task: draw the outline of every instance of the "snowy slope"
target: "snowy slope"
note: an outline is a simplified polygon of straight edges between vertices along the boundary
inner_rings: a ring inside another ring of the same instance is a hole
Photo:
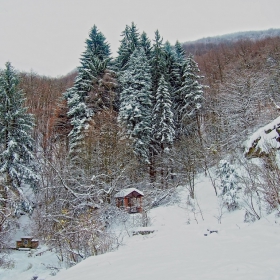
[[[278,150],[280,146],[279,139],[279,138],[280,116],[278,117],[265,126],[260,128],[249,137],[247,141],[244,142],[245,152],[245,154],[249,153],[250,150],[253,146],[256,151],[259,149],[261,151],[268,152],[268,150],[272,148],[277,148]]]
[[[57,270],[61,265],[54,251],[51,251],[48,247],[40,245],[36,250],[28,251],[17,251],[12,250],[8,256],[9,259],[13,261],[14,265],[14,269],[4,269],[0,268],[0,280],[31,280],[32,277],[40,275],[40,279],[39,277],[38,280],[43,279],[51,274],[55,274],[58,270]],[[20,227],[15,234],[12,239],[9,245],[11,248],[15,247],[16,240],[20,240],[24,236],[30,236],[32,232],[30,225],[30,220],[28,216],[21,216],[19,220]]]
[[[15,267],[12,269],[0,269],[0,280],[31,280],[35,276],[39,275],[38,280],[45,279],[47,276],[56,274],[59,267],[59,263],[55,253],[50,251],[46,251],[49,249],[46,247],[42,247],[37,250],[33,250],[32,252],[28,251],[15,251],[10,254],[9,258],[15,262]],[[40,252],[46,252],[40,256],[35,255]]]
[[[125,244],[116,251],[95,257],[91,257],[70,269],[59,272],[55,277],[50,276],[46,279],[59,280],[72,280],[81,279],[86,280],[99,279],[105,280],[120,279],[124,280],[129,279],[162,279],[241,279],[280,279],[280,272],[279,268],[280,260],[280,220],[272,214],[266,218],[252,224],[243,224],[244,211],[240,210],[231,213],[225,212],[219,225],[216,217],[219,207],[213,188],[207,178],[200,178],[196,188],[197,199],[201,208],[204,220],[198,212],[195,213],[198,225],[195,220],[193,213],[186,210],[186,191],[183,187],[180,191],[182,199],[182,204],[153,209],[150,214],[155,232],[145,236],[132,236],[127,239]],[[218,230],[218,233],[209,234],[207,229]]]

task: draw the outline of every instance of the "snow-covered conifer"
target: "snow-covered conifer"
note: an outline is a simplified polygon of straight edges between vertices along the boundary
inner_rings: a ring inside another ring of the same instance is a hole
[[[151,64],[152,81],[152,85],[153,103],[155,102],[155,97],[158,87],[160,78],[165,71],[165,67],[164,52],[162,40],[163,42],[163,40],[159,33],[158,29],[155,33],[155,37],[154,42],[152,47]]]
[[[146,32],[143,32],[140,37],[140,47],[142,47],[143,48],[145,53],[148,60],[150,60],[151,56],[152,47],[151,46],[151,42],[149,38],[147,36]]]
[[[180,79],[180,65],[177,59],[177,57],[176,53],[174,49],[168,41],[164,44],[164,70],[166,78],[170,85],[172,89],[172,91],[175,91],[176,90],[176,86],[178,86]]]
[[[168,147],[172,146],[175,134],[174,126],[174,122],[172,108],[171,96],[170,95],[168,83],[165,80],[164,76],[163,74],[160,80],[156,96],[156,101],[155,106],[153,111],[152,124],[152,135],[157,147],[161,150]]]
[[[118,56],[115,61],[115,64],[118,70],[118,71],[122,71],[126,69],[128,65],[127,64],[131,56],[135,49],[139,47],[140,41],[139,37],[139,33],[135,24],[132,22],[131,26],[126,25],[125,29],[120,36],[124,37],[122,38],[120,46],[118,50]]]
[[[90,92],[92,91],[98,82],[100,77],[104,72],[110,60],[110,47],[102,33],[98,31],[97,27],[94,25],[89,34],[89,39],[86,40],[86,49],[83,53],[80,60],[81,64],[78,68],[78,74],[75,80],[73,87],[67,90],[64,96],[66,98],[69,110],[68,112],[68,116],[71,120],[72,130],[69,135],[69,143],[70,153],[74,159],[83,144],[84,134],[87,125],[91,117],[97,109],[98,105],[93,104],[89,107],[86,101]]]
[[[185,66],[186,55],[182,45],[177,40],[174,47],[174,48],[176,60],[176,70],[177,78],[176,84],[175,86],[177,91],[179,89],[182,83],[183,77],[184,66]]]
[[[203,86],[199,82],[200,76],[198,75],[199,71],[198,65],[194,60],[192,55],[190,55],[185,62],[184,71],[182,84],[178,91],[175,94],[174,99],[174,103],[176,118],[175,116],[177,129],[179,134],[188,134],[192,132],[193,128],[193,124],[192,124],[198,113],[202,109],[203,97]]]
[[[22,91],[18,89],[19,80],[16,72],[9,62],[8,62],[5,69],[0,74],[0,173],[4,177],[5,183],[5,188],[6,192],[13,191],[17,196],[21,196],[20,188],[25,184],[36,190],[38,181],[33,162],[34,157],[32,152],[34,143],[32,136],[32,132],[34,125],[34,120],[33,115],[27,113],[27,109],[24,105],[24,95]]]
[[[144,50],[141,48],[135,50],[129,59],[126,70],[122,72],[120,79],[122,90],[120,94],[120,108],[118,120],[126,129],[127,133],[133,140],[133,148],[135,153],[142,161],[147,162],[149,161],[149,148],[151,132],[151,94],[150,90],[151,86],[151,79],[150,68]]]
[[[221,183],[220,188],[221,190],[220,195],[228,209],[229,210],[233,210],[237,209],[239,205],[238,202],[238,193],[239,189],[238,184],[238,176],[234,168],[229,162],[225,160],[221,160],[219,164],[217,172],[219,177],[220,177]]]
[[[174,47],[177,58],[177,59],[179,62],[183,62],[185,59],[185,55],[186,55],[182,45],[179,41],[176,41],[176,42]]]

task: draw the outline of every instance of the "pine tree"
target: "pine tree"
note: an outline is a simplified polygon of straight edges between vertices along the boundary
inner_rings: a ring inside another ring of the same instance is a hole
[[[203,96],[203,86],[199,83],[199,79],[202,78],[198,75],[199,69],[197,64],[193,58],[191,54],[185,62],[183,78],[182,84],[178,91],[175,93],[174,100],[174,104],[176,116],[176,123],[178,134],[188,134],[193,133],[194,127],[194,121],[197,120],[198,114],[202,108]],[[199,127],[196,128],[199,130]]]
[[[38,181],[33,162],[34,157],[32,151],[34,146],[34,142],[32,138],[32,132],[34,125],[34,119],[32,115],[27,112],[27,108],[24,107],[24,95],[22,91],[18,89],[19,80],[16,72],[9,62],[8,62],[5,69],[0,74],[0,173],[4,178],[5,185],[2,190],[2,198],[7,199],[9,191],[15,193],[18,198],[22,199],[22,193],[21,189],[23,185],[31,187],[34,190],[36,190]]]
[[[78,74],[75,80],[73,87],[67,90],[64,96],[66,98],[68,107],[69,108],[68,115],[71,121],[72,129],[69,135],[69,146],[72,159],[76,158],[81,151],[84,142],[85,130],[92,116],[99,108],[99,104],[87,104],[90,92],[93,91],[105,71],[110,60],[110,47],[102,33],[98,31],[97,27],[94,25],[90,32],[89,37],[86,41],[86,49],[83,53],[80,60],[82,65],[78,67]],[[99,98],[98,93],[94,92],[96,96],[96,100],[102,99],[102,97]]]
[[[160,80],[159,85],[156,96],[156,101],[155,106],[153,111],[152,126],[153,124],[152,130],[152,134],[158,150],[158,152],[162,151],[166,148],[170,148],[172,146],[175,134],[174,126],[174,122],[172,108],[172,103],[170,93],[168,89],[168,84],[165,80],[163,74]]]
[[[141,48],[135,50],[129,59],[126,70],[122,72],[120,79],[122,90],[120,94],[120,108],[118,120],[126,129],[127,133],[133,140],[133,148],[135,153],[142,162],[149,162],[149,148],[151,132],[151,94],[150,90],[151,86],[151,79],[150,68],[144,50]]]

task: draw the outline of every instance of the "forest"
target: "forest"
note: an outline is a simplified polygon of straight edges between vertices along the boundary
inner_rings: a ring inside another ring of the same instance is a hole
[[[154,39],[148,38],[146,32],[140,33],[134,23],[126,26],[122,33],[117,57],[111,57],[110,44],[94,24],[85,43],[85,49],[80,58],[80,65],[70,73],[62,77],[54,78],[16,71],[10,62],[1,67],[0,82],[0,248],[5,249],[14,231],[18,226],[18,218],[23,215],[31,216],[33,234],[50,247],[55,248],[59,258],[71,266],[90,256],[108,252],[117,246],[118,240],[109,230],[113,220],[127,218],[127,214],[116,207],[114,196],[121,189],[134,187],[148,194],[144,204],[142,225],[146,224],[147,213],[152,208],[168,202],[173,196],[178,186],[186,186],[191,200],[195,198],[195,177],[202,172],[213,180],[213,192],[222,198],[229,212],[240,207],[237,198],[238,188],[232,164],[238,162],[248,174],[239,180],[243,187],[242,191],[247,200],[245,220],[252,221],[260,219],[263,212],[251,200],[261,201],[267,213],[279,208],[280,200],[280,191],[279,187],[280,171],[277,161],[277,149],[270,147],[269,152],[250,150],[245,159],[243,142],[256,130],[279,116],[280,96],[280,35],[258,38],[246,37],[236,40],[225,40],[169,44],[156,30]],[[213,167],[218,169],[222,183],[222,189],[216,184],[211,171]],[[259,158],[259,164],[252,163],[251,158]]]

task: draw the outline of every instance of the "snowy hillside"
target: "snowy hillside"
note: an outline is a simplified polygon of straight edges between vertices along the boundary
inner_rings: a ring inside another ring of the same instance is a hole
[[[262,127],[252,134],[249,138],[244,144],[245,150],[245,154],[250,157],[251,156],[257,156],[261,154],[262,153],[266,153],[272,148],[279,149],[279,133],[280,121],[280,117],[279,117],[274,120],[268,124],[266,126]]]
[[[152,209],[148,213],[150,224],[148,230],[153,232],[146,235],[132,235],[136,229],[130,225],[138,220],[137,214],[130,214],[130,222],[125,225],[117,225],[116,230],[121,231],[119,238],[120,247],[112,252],[88,258],[70,269],[65,269],[65,264],[61,263],[54,252],[43,246],[31,251],[12,251],[9,257],[15,262],[11,269],[0,269],[0,280],[72,280],[81,279],[85,280],[100,279],[104,280],[119,279],[199,279],[247,279],[280,279],[279,265],[280,261],[280,221],[279,212],[275,211],[267,215],[264,208],[258,209],[261,218],[253,223],[244,223],[245,209],[249,211],[248,204],[242,207],[242,200],[246,199],[241,193],[237,196],[240,202],[240,209],[229,212],[220,197],[216,196],[210,177],[201,174],[196,178],[195,187],[195,199],[191,200],[188,196],[189,192],[187,188],[183,186],[178,187],[172,203]],[[265,152],[266,143],[277,144],[279,119],[277,118],[251,135],[244,144],[246,153],[252,147],[252,143],[256,143],[255,148]],[[20,221],[21,226],[13,240],[18,239],[22,236],[31,234],[28,216],[21,216]],[[220,180],[213,166],[211,174],[216,181],[216,187],[219,187]],[[229,165],[241,174],[244,167],[237,165]],[[254,207],[260,206],[255,200]],[[14,246],[14,241],[9,246]],[[220,162],[228,162],[224,160]]]
[[[225,209],[220,207],[213,188],[208,177],[202,177],[197,180],[196,191],[196,198],[199,205],[192,212],[192,207],[187,205],[187,190],[181,186],[178,191],[182,202],[168,206],[162,206],[151,210],[149,215],[152,222],[151,227],[156,231],[148,235],[138,235],[127,237],[122,246],[114,252],[89,258],[77,265],[67,270],[63,270],[54,277],[49,274],[57,272],[50,268],[57,266],[58,262],[53,253],[48,252],[40,256],[26,252],[15,252],[10,256],[16,259],[15,270],[0,270],[0,280],[29,280],[38,275],[38,279],[67,280],[81,279],[85,280],[100,279],[104,280],[119,279],[228,279],[280,279],[279,265],[280,261],[280,219],[273,214],[252,224],[244,223],[244,210],[238,210],[230,213]],[[217,222],[222,212],[221,224]]]
[[[151,211],[152,226],[156,231],[149,235],[139,235],[129,237],[124,245],[116,251],[95,257],[91,257],[68,270],[60,272],[54,278],[50,276],[46,279],[61,280],[68,280],[81,279],[85,280],[100,279],[104,280],[119,279],[242,279],[280,279],[279,265],[280,261],[280,219],[273,214],[252,224],[243,223],[244,211],[240,210],[230,213],[223,209],[224,213],[219,225],[218,219],[220,208],[212,186],[207,178],[201,178],[196,187],[196,195],[204,219],[203,221],[198,208],[194,212],[186,210],[186,190],[181,187],[180,192],[182,200],[181,204],[165,207],[159,207]],[[208,230],[219,230],[210,234]]]

